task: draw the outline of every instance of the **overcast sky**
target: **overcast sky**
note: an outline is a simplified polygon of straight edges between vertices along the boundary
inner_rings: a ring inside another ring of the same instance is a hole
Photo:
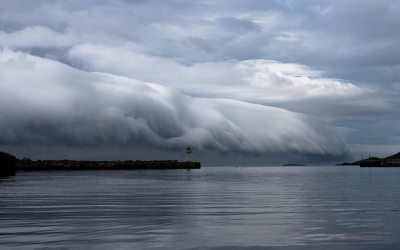
[[[297,161],[308,164],[326,164],[360,159],[360,155],[387,156],[400,151],[400,113],[399,109],[400,77],[400,2],[392,0],[366,1],[302,1],[292,0],[260,1],[210,0],[188,1],[181,0],[57,1],[35,1],[1,0],[0,6],[0,151],[7,151],[19,157],[58,159],[67,157],[71,159],[184,159],[184,150],[188,144],[194,149],[193,158],[211,165],[254,164],[279,164]]]

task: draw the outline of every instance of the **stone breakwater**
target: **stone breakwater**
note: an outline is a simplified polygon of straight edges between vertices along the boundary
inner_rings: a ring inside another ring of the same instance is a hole
[[[26,160],[21,160],[16,162],[15,169],[18,171],[32,171],[55,170],[114,170],[157,169],[201,169],[201,162],[179,162],[175,160],[146,161],[134,161],[130,160],[124,161],[84,161],[62,160],[40,160],[36,161]]]
[[[15,175],[15,171],[16,157],[10,154],[4,152],[0,152],[0,176],[8,176]]]

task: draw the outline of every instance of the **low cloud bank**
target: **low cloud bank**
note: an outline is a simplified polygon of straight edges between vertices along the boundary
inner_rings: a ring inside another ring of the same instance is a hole
[[[158,150],[166,150],[177,151],[188,145],[200,152],[218,152],[222,154],[232,153],[247,156],[298,154],[305,156],[310,155],[338,159],[345,159],[351,157],[348,149],[338,135],[325,124],[304,115],[281,109],[226,99],[192,98],[167,87],[108,74],[83,72],[58,62],[4,49],[0,54],[0,146],[14,148],[37,147],[106,148],[136,148],[141,146]]]

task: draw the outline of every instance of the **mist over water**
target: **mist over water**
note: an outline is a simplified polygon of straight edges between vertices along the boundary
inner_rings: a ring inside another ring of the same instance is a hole
[[[17,172],[17,176],[0,179],[0,245],[5,249],[233,249],[271,249],[308,249],[312,246],[325,249],[383,249],[399,247],[400,193],[398,187],[400,176],[400,168],[385,169],[350,167],[262,167],[224,168],[204,168],[200,170],[142,171],[85,171]]]

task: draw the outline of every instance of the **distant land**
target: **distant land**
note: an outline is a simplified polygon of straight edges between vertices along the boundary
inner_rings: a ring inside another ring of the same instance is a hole
[[[338,164],[335,165],[340,166],[358,165],[361,167],[400,167],[400,152],[390,156],[389,156],[385,158],[371,157],[357,161],[353,162],[346,162]]]

